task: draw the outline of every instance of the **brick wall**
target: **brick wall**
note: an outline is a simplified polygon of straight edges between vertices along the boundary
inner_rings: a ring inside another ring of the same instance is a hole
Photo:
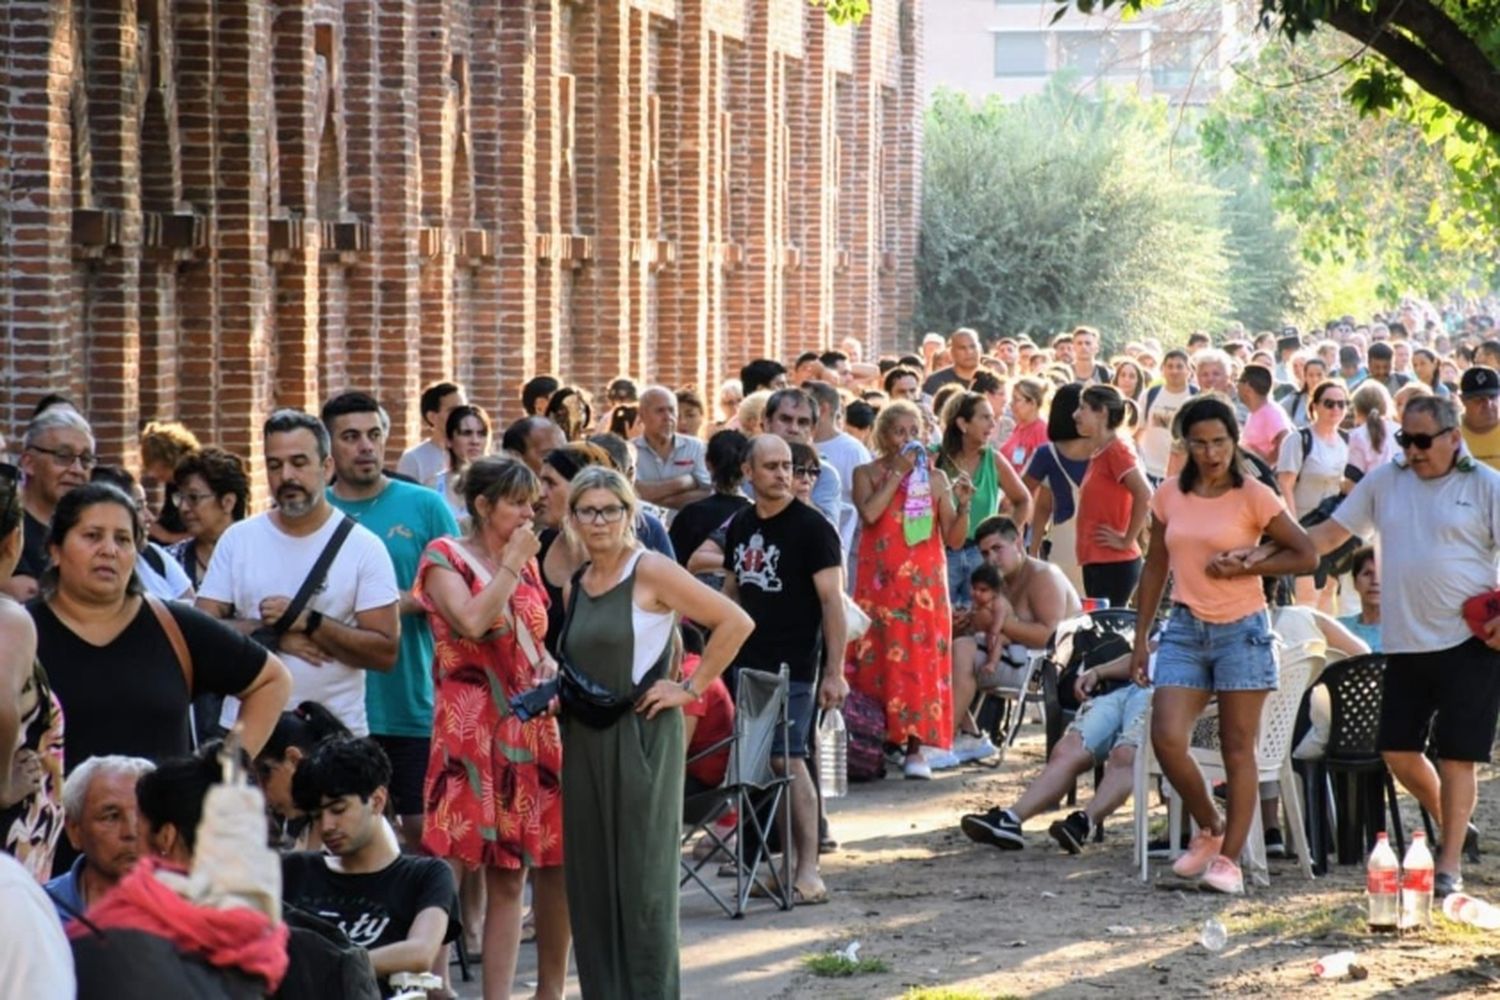
[[[837,29],[800,0],[274,0],[7,0],[0,12],[0,252],[0,430],[13,439],[43,392],[71,392],[91,415],[103,455],[134,464],[140,423],[174,417],[259,464],[259,422],[277,404],[310,407],[347,386],[374,389],[393,415],[393,453],[418,436],[421,384],[451,374],[502,419],[516,416],[520,382],[545,370],[597,392],[618,373],[707,390],[753,355],[785,356],[854,335],[876,350],[909,344],[920,205],[921,23],[917,0],[878,0],[863,26]]]

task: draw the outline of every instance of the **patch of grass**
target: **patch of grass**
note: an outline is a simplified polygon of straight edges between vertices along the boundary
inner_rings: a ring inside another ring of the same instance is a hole
[[[902,1000],[1020,1000],[1014,995],[1008,994],[987,996],[976,992],[961,990],[955,990],[944,987],[913,987],[902,996]]]
[[[1297,911],[1288,911],[1283,908],[1263,907],[1229,917],[1225,922],[1226,929],[1231,936],[1307,938],[1319,938],[1337,934],[1358,934],[1364,929],[1365,915],[1362,907],[1352,904],[1339,905],[1324,904]]]
[[[1451,920],[1445,916],[1435,903],[1432,926],[1421,936],[1424,940],[1445,944],[1462,946],[1475,944],[1489,939],[1493,933],[1472,925]]]
[[[805,956],[803,960],[804,966],[814,975],[822,977],[839,978],[851,977],[856,975],[885,973],[889,971],[889,965],[882,959],[863,958],[853,961],[840,954],[831,952]]]

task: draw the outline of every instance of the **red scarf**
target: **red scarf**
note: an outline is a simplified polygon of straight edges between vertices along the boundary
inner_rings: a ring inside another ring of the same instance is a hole
[[[143,858],[106,896],[87,910],[87,921],[103,930],[118,928],[138,930],[169,940],[180,950],[199,955],[216,967],[238,969],[263,979],[272,993],[278,988],[287,970],[289,930],[284,923],[273,927],[267,915],[247,907],[224,909],[199,906],[183,898],[154,876],[158,861]],[[75,919],[66,928],[71,941],[92,933],[91,929]]]

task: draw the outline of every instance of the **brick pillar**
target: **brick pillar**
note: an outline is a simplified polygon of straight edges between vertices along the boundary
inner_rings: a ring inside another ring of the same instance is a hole
[[[845,190],[841,199],[848,265],[840,279],[838,301],[841,333],[871,344],[878,329],[879,279],[879,254],[876,221],[879,215],[876,165],[873,160],[879,140],[878,118],[879,84],[873,79],[875,64],[873,57],[874,24],[868,20],[854,35],[854,72],[849,87],[849,100],[839,102],[843,108],[841,138]]]
[[[92,5],[85,38],[95,203],[118,219],[118,229],[92,267],[87,316],[87,395],[85,404],[101,455],[136,465],[140,361],[139,293],[141,236],[138,38],[135,0]]]
[[[176,83],[181,141],[182,196],[187,208],[208,218],[216,214],[219,191],[218,50],[214,33],[218,0],[176,0],[173,5],[176,47]],[[221,324],[220,303],[220,260],[213,248],[221,227],[215,218],[209,226],[209,249],[180,268],[177,299],[178,309],[177,401],[179,416],[202,438],[229,447],[219,436],[224,420],[217,404],[216,379]]]
[[[563,235],[573,232],[572,218],[564,215],[563,178],[572,156],[563,143],[572,122],[573,78],[565,72],[565,58],[568,41],[562,0],[547,0],[533,5],[532,33],[535,40],[535,76],[531,101],[534,112],[532,177],[533,183],[532,245],[544,240],[550,251],[546,256],[535,254],[531,271],[535,276],[535,350],[531,353],[537,371],[559,372],[564,322],[563,301],[567,291],[565,265],[556,249]],[[476,144],[479,130],[476,104]],[[514,412],[520,413],[518,400]]]
[[[421,438],[419,407],[421,329],[420,277],[417,254],[420,219],[420,164],[415,0],[378,0],[376,7],[376,42],[379,52],[379,76],[375,93],[375,173],[379,210],[371,225],[372,255],[381,290],[375,328],[379,394],[392,418],[391,449],[404,448]]]
[[[267,9],[260,0],[219,0],[215,3],[216,119],[219,194],[213,248],[220,264],[217,279],[220,336],[215,405],[221,414],[217,443],[250,459],[256,486],[261,489],[263,449],[260,426],[270,407],[268,323],[271,282],[268,258],[268,165],[266,144],[270,95]]]
[[[452,30],[454,6],[451,0],[421,0],[415,6],[414,38],[417,104],[418,167],[420,179],[420,223],[424,230],[419,262],[420,272],[418,328],[421,343],[418,378],[423,384],[450,376],[455,320],[455,256],[452,238],[455,220],[451,216],[454,147],[456,124],[450,85],[455,39]]]
[[[175,213],[182,205],[181,150],[175,82],[175,34],[172,20],[162,7],[149,8],[153,20],[141,21],[140,30],[149,40],[146,76],[142,81],[143,118],[140,154],[140,195],[143,212]],[[177,266],[180,251],[162,246],[144,248],[140,268],[139,314],[140,322],[139,408],[142,420],[177,416],[178,362],[181,353],[178,333]]]
[[[11,441],[17,440],[36,400],[50,386],[64,386],[70,377],[72,175],[70,160],[70,98],[75,63],[74,12],[71,0],[11,0],[0,14],[0,43],[12,57],[0,61],[0,81],[8,93],[30,96],[28,100],[0,101],[1,169],[0,246],[0,411],[0,427]]]
[[[484,277],[496,285],[484,289],[488,300],[495,303],[496,320],[483,337],[484,366],[476,368],[475,379],[496,419],[507,421],[521,415],[519,386],[547,365],[539,364],[537,331],[536,206],[537,191],[534,114],[538,98],[535,31],[538,15],[524,5],[508,6],[501,18],[492,57],[497,64],[496,84],[500,95],[493,113],[495,146],[489,190],[495,192],[490,211],[498,235],[496,265]],[[476,117],[474,133],[482,132]]]
[[[376,37],[376,6],[373,0],[346,0],[343,7],[343,107],[348,139],[344,164],[346,205],[352,216],[370,226],[373,231],[383,207],[383,195],[376,176],[377,163],[385,154],[377,128],[383,114],[375,102],[382,86],[382,53]],[[347,294],[345,372],[349,385],[369,391],[376,390],[377,369],[376,348],[383,283],[373,247],[358,256],[346,273]]]
[[[917,257],[920,247],[922,204],[922,174],[925,101],[924,92],[924,19],[919,5],[911,0],[902,0],[899,38],[901,61],[898,95],[899,142],[893,153],[893,160],[897,198],[891,209],[897,216],[895,249],[898,269],[895,299],[889,303],[889,315],[885,333],[877,347],[882,351],[902,350],[915,342],[916,334],[912,324],[917,296]]]
[[[272,35],[273,45],[276,156],[282,223],[293,235],[289,246],[277,252],[275,314],[276,360],[275,405],[293,406],[317,413],[325,395],[319,372],[320,263],[321,231],[318,224],[317,167],[319,126],[314,75],[314,29],[310,11],[300,4],[284,3],[277,7]]]
[[[833,76],[827,68],[825,39],[828,21],[824,16],[807,17],[803,43],[804,57],[788,67],[789,204],[788,237],[797,254],[796,266],[787,271],[786,348],[788,355],[807,349],[825,349],[833,338],[831,303],[827,268],[833,250],[828,241],[829,222],[824,209],[830,204],[832,149],[829,122],[835,112],[829,95]]]

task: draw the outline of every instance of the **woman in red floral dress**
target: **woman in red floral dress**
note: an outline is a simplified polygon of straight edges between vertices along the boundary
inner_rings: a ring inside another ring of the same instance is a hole
[[[852,493],[864,526],[858,554],[855,600],[871,619],[871,627],[855,646],[854,688],[882,702],[887,718],[887,741],[906,750],[905,774],[909,778],[931,778],[931,769],[922,752],[923,745],[947,749],[952,739],[951,664],[951,613],[944,546],[961,547],[964,543],[973,488],[964,476],[951,486],[943,472],[929,465],[927,452],[921,446],[921,412],[909,401],[894,401],[881,408],[874,431],[877,460],[854,469]]]
[[[484,997],[509,998],[521,935],[522,891],[527,869],[531,870],[538,945],[538,997],[563,997],[570,937],[562,864],[561,746],[557,721],[548,715],[522,723],[511,713],[509,702],[555,672],[557,666],[543,650],[547,601],[534,558],[539,546],[530,524],[540,484],[523,462],[484,457],[467,468],[462,488],[470,516],[470,532],[464,539],[440,539],[427,546],[412,593],[426,610],[436,643],[434,729],[425,786],[423,847],[434,855],[484,871],[487,899],[483,938]]]

